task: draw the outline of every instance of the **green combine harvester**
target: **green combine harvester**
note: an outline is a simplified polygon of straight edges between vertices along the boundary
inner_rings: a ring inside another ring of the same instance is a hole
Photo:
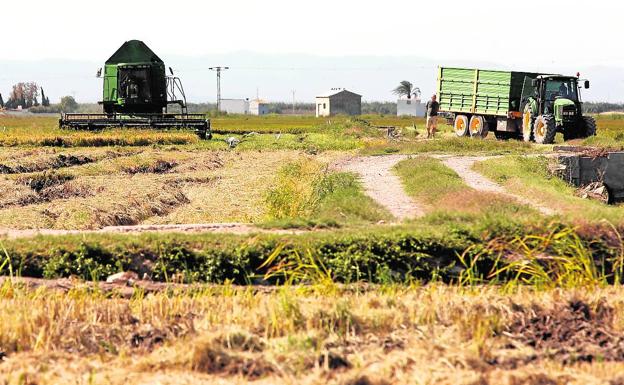
[[[164,62],[142,41],[132,40],[124,43],[105,63],[103,76],[100,69],[97,75],[103,77],[103,99],[100,103],[103,107],[103,114],[63,113],[59,122],[61,128],[92,130],[114,127],[169,129],[193,129],[201,139],[211,139],[210,121],[202,114],[188,114],[186,98],[180,79],[173,75],[173,71],[169,68],[170,76],[167,76]],[[179,112],[173,114],[168,111],[170,105],[177,105]]]
[[[440,67],[438,72],[437,95],[440,106],[440,111],[447,114],[457,136],[485,137],[492,130],[498,139],[518,138],[543,144],[553,143],[557,132],[561,132],[565,140],[596,135],[596,124],[594,118],[582,115],[582,105],[580,93],[579,76],[548,75],[535,73]],[[589,88],[589,81],[584,79],[583,84],[585,89]]]

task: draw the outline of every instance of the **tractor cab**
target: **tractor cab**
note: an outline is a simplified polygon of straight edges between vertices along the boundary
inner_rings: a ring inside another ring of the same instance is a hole
[[[581,107],[580,88],[578,84],[579,80],[577,77],[546,75],[542,75],[533,80],[536,98],[539,104],[539,111],[543,114],[553,114],[557,123],[562,123],[563,121],[570,122],[576,118],[576,115],[580,115],[581,111]],[[585,88],[589,88],[589,81],[585,81]]]

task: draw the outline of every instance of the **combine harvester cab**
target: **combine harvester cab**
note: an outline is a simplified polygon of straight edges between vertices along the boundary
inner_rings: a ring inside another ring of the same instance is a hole
[[[174,76],[170,67],[171,76],[167,76],[164,62],[148,47],[142,41],[132,40],[126,42],[106,61],[103,76],[103,99],[100,103],[103,107],[104,114],[63,113],[59,122],[59,127],[84,130],[93,130],[111,127],[118,127],[166,129],[193,129],[201,139],[211,139],[210,121],[202,114],[188,114],[186,98],[180,79]],[[168,113],[171,104],[179,106],[179,112]]]
[[[492,130],[498,139],[506,139],[515,138],[545,144],[553,143],[557,132],[562,132],[565,140],[596,135],[596,125],[593,118],[582,114],[582,104],[580,96],[579,76],[545,75],[527,72],[501,71],[460,68],[440,67],[438,72],[437,95],[440,106],[440,111],[447,114],[457,136],[485,137]],[[584,80],[584,88],[589,88],[589,81]]]

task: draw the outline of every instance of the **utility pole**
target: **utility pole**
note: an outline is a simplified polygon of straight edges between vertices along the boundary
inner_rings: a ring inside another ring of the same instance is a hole
[[[292,113],[294,116],[295,112],[295,98],[296,90],[293,89],[292,91],[291,89],[292,93],[293,100],[292,105]]]
[[[221,66],[217,66],[215,67],[209,67],[209,70],[216,71],[217,77],[217,114],[220,113],[221,109],[221,71],[227,70],[230,68],[226,66],[225,67]]]

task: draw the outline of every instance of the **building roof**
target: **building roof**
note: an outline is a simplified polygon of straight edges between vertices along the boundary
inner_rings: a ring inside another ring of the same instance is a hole
[[[345,92],[361,97],[362,95],[349,91],[343,88],[332,88],[331,90],[326,92],[316,96],[319,97],[329,97]]]

